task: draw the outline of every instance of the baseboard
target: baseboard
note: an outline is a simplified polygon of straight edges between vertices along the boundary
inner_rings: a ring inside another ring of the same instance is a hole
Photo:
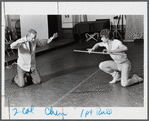
[[[134,40],[123,40],[123,42],[134,42]]]
[[[134,42],[137,43],[144,43],[144,39],[135,39]]]

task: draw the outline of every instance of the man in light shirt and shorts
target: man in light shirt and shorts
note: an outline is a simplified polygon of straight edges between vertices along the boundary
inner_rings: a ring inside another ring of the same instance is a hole
[[[116,39],[113,38],[113,33],[108,29],[103,29],[100,33],[101,39],[103,41],[96,44],[90,49],[88,49],[88,51],[89,53],[95,50],[99,47],[105,47],[104,52],[105,52],[109,53],[111,57],[114,60],[110,60],[102,62],[99,64],[99,68],[103,71],[109,74],[113,77],[113,80],[108,83],[115,83],[119,81],[121,81],[121,85],[124,87],[132,85],[136,83],[142,82],[143,80],[142,78],[135,74],[130,78],[129,77],[131,68],[131,64],[125,53],[128,49],[120,40]],[[115,53],[120,53],[118,54],[113,54]],[[121,72],[121,76],[120,74],[119,72]]]

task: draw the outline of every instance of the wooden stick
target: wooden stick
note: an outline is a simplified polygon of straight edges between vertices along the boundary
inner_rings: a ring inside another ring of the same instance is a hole
[[[119,55],[127,55],[123,53],[111,53],[99,52],[92,51],[92,52],[89,52],[91,53],[96,54],[106,54]],[[88,52],[89,51],[78,50],[74,50],[74,52],[79,52],[88,53],[90,53]]]

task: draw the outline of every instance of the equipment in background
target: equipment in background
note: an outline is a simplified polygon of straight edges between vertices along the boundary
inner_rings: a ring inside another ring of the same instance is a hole
[[[12,54],[15,55],[14,51],[10,48],[10,44],[14,41],[10,40],[9,42],[5,37],[5,51],[8,55],[9,57],[11,53]]]
[[[115,22],[115,28],[113,32],[113,37],[116,38],[120,38],[120,40],[123,40],[123,38],[121,34],[120,34],[118,29],[119,23],[121,19],[122,16],[122,35],[123,33],[123,15],[121,15],[117,16],[119,15],[116,16],[113,18]],[[125,15],[125,17],[126,17],[126,16]]]
[[[87,33],[85,34],[86,38],[86,42],[87,42],[92,39],[93,39],[98,42],[99,34],[100,33],[96,33],[90,34]]]

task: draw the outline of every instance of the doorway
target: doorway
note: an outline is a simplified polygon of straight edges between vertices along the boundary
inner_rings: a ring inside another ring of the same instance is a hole
[[[55,41],[59,39],[62,39],[62,22],[61,15],[48,15],[47,19],[48,17],[48,31],[49,29],[48,33],[49,37],[53,36],[54,33],[57,32],[59,36],[57,36],[59,37],[53,40]]]

